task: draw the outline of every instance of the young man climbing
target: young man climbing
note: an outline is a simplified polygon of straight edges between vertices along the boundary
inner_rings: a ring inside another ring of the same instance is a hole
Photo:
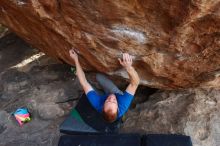
[[[77,53],[72,48],[69,52],[70,56],[75,62],[76,70],[76,74],[82,87],[87,97],[91,104],[98,112],[102,114],[105,120],[109,122],[113,122],[118,119],[122,117],[128,109],[134,97],[134,95],[139,84],[140,79],[135,69],[133,68],[132,63],[132,56],[131,56],[127,53],[123,53],[123,60],[119,59],[120,64],[125,68],[129,76],[130,80],[130,82],[125,91],[126,92],[123,92],[117,88],[117,86],[103,74],[98,74],[96,75],[96,79],[98,82],[102,87],[105,92],[105,95],[101,95],[93,89],[91,85],[89,83],[86,78],[83,70],[79,62]]]

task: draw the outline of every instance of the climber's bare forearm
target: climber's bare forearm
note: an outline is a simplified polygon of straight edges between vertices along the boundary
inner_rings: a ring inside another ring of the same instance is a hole
[[[84,90],[86,94],[90,91],[92,90],[92,88],[90,84],[88,82],[85,76],[85,74],[78,60],[76,62],[75,60],[76,70],[76,74],[82,87],[83,87],[83,91]]]
[[[126,68],[126,70],[128,73],[130,81],[130,83],[127,88],[126,91],[133,95],[134,95],[136,91],[140,81],[140,79],[138,75],[138,74],[135,69],[131,66],[132,67]]]

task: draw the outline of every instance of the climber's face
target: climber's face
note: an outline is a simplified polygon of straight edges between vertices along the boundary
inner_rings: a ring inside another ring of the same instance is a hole
[[[108,121],[112,122],[117,118],[118,108],[118,104],[116,96],[114,94],[110,94],[105,101],[103,109],[104,114],[105,112],[105,117],[106,115],[108,120],[109,119]]]

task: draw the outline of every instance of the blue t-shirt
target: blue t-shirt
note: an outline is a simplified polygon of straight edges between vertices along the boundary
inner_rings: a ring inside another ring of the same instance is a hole
[[[117,118],[119,118],[123,116],[128,109],[134,96],[129,93],[125,91],[123,94],[123,95],[115,93],[117,99],[118,105],[118,114]],[[95,109],[99,112],[101,113],[103,111],[103,107],[104,103],[108,96],[109,95],[101,95],[101,96],[97,94],[94,90],[92,90],[87,93],[87,97],[90,102]]]

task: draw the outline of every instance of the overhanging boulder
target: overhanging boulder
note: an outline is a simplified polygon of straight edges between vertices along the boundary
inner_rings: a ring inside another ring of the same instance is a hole
[[[9,28],[22,38],[35,47],[55,58],[70,64],[74,65],[74,61],[69,58],[68,50],[73,47],[79,51],[81,63],[88,70],[100,71],[109,74],[117,74],[126,78],[125,70],[120,70],[120,65],[116,59],[120,56],[122,52],[127,52],[133,55],[135,59],[134,64],[142,80],[141,83],[148,86],[165,89],[171,89],[197,87],[220,87],[219,73],[220,65],[220,1],[170,0],[165,1],[157,0],[148,0],[112,1],[74,0],[70,1],[62,0],[52,0],[48,1],[42,0],[0,0],[0,22]]]

